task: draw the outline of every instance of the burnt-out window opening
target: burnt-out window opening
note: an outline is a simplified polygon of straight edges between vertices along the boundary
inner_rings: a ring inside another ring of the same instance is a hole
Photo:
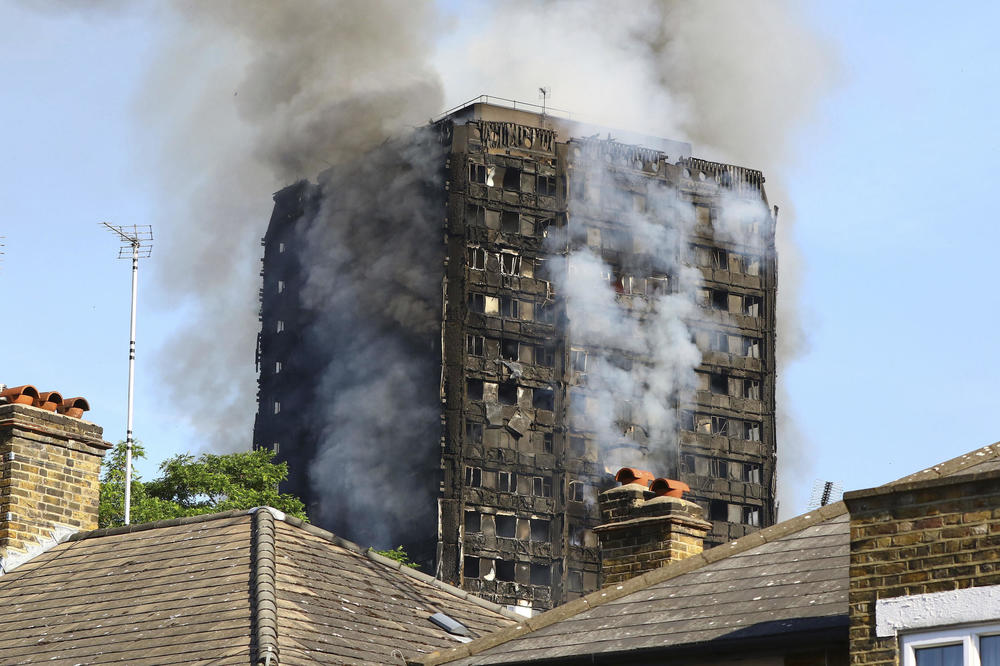
[[[280,361],[275,361],[274,366],[274,374],[280,374],[282,370],[282,362]]]
[[[486,298],[484,294],[476,293],[470,293],[468,297],[468,307],[470,311],[478,313],[485,313],[485,300]]]
[[[711,433],[715,435],[724,436],[729,436],[729,427],[730,423],[728,418],[717,416],[711,416]]]
[[[274,401],[273,404],[273,413],[275,414],[279,414],[281,410],[281,405],[280,401]]]
[[[495,563],[496,578],[498,581],[509,582],[515,582],[515,563],[512,561],[506,561],[497,559]]]
[[[552,497],[552,482],[550,478],[544,477],[533,477],[532,482],[532,495],[538,497]]]
[[[713,248],[711,252],[712,267],[715,269],[728,270],[729,264],[728,252],[726,250],[718,248]]]
[[[277,320],[276,325],[276,332],[279,333],[283,332],[285,329],[285,325],[283,320]]]
[[[466,393],[469,400],[482,400],[483,398],[484,383],[482,379],[468,378],[466,381]]]
[[[477,184],[486,184],[487,180],[487,166],[484,164],[470,163],[469,168],[469,182]]]
[[[755,379],[743,379],[743,397],[748,399],[759,400],[761,399],[761,392],[760,381]]]
[[[695,431],[695,415],[693,412],[685,410],[680,412],[680,418],[679,418],[682,430],[691,431]]]
[[[695,414],[694,419],[694,428],[696,432],[704,434],[711,434],[713,431],[712,417],[710,415],[702,414]]]
[[[570,364],[572,371],[582,373],[587,371],[588,358],[589,354],[586,350],[578,349],[571,349],[570,356]]]
[[[695,456],[691,454],[682,454],[681,459],[681,467],[683,472],[690,473],[695,473]]]
[[[501,274],[515,276],[520,275],[521,271],[521,257],[516,254],[508,252],[499,252],[500,266]]]
[[[581,457],[586,453],[586,438],[578,435],[571,435],[569,438],[570,450],[573,455]]]
[[[467,263],[470,269],[479,270],[484,270],[486,266],[486,254],[484,249],[480,247],[469,247],[467,250]]]
[[[556,180],[554,176],[538,176],[537,183],[537,194],[544,196],[556,196]]]
[[[278,247],[278,252],[280,253],[284,253],[286,248],[286,247],[284,242],[279,242]]]
[[[711,500],[709,510],[709,519],[713,521],[728,521],[728,503],[721,500]]]
[[[516,537],[516,528],[517,520],[515,516],[509,515],[498,514],[494,516],[496,528],[496,533],[497,537],[512,538]]]
[[[760,315],[761,298],[759,296],[749,295],[743,296],[743,314],[752,317],[759,317]]]
[[[507,167],[504,172],[503,181],[503,188],[509,190],[520,191],[521,187],[521,170],[514,167]]]
[[[543,433],[542,442],[542,448],[544,453],[553,453],[553,433],[547,432]]]
[[[761,425],[759,422],[751,421],[744,421],[744,439],[751,441],[760,441],[761,435]]]
[[[535,235],[545,238],[548,234],[548,228],[553,224],[554,220],[551,218],[541,218],[536,220],[534,227],[534,231]]]
[[[498,477],[498,492],[515,493],[517,483],[516,474],[512,472],[502,471],[497,473]]]
[[[729,479],[729,462],[725,460],[713,459],[712,462],[712,475],[718,478],[725,479]]]
[[[549,586],[551,583],[551,569],[550,565],[534,564],[533,562],[530,566],[530,584],[535,585],[540,585]]]
[[[725,374],[719,373],[711,373],[709,376],[709,388],[711,393],[721,395],[728,395],[728,378]]]
[[[465,469],[465,485],[468,487],[482,487],[482,469],[478,467],[466,466]]]
[[[728,311],[728,293],[723,290],[710,290],[710,307],[715,310]]]
[[[464,529],[466,534],[480,533],[482,531],[481,520],[481,515],[478,511],[466,510],[464,513]]]
[[[553,305],[545,303],[547,304],[540,304],[535,308],[536,321],[547,324],[552,324],[555,320],[555,311]]]
[[[483,438],[483,424],[474,422],[466,422],[465,433],[467,442],[472,443],[481,443]]]
[[[513,405],[517,404],[517,384],[513,382],[504,382],[498,386],[498,401],[503,405]]]
[[[285,288],[285,282],[282,280],[278,280],[277,283],[277,293],[283,293],[283,292]]]
[[[550,537],[550,521],[543,519],[530,519],[530,540],[540,542],[548,542]]]
[[[511,234],[518,234],[520,231],[520,217],[518,213],[509,211],[503,211],[500,213],[501,231],[502,233]]]
[[[466,222],[467,226],[471,226],[484,227],[486,224],[486,211],[484,207],[479,205],[469,204],[466,208]]]
[[[585,498],[585,483],[578,481],[572,481],[569,485],[569,497],[570,501],[582,502]]]
[[[466,346],[467,354],[474,356],[483,356],[484,354],[485,341],[484,336],[478,335],[466,335]]]
[[[755,483],[759,484],[761,481],[761,465],[756,463],[744,463],[743,467],[742,480],[748,483]]]
[[[747,337],[743,339],[744,344],[743,355],[749,358],[760,359],[760,338],[753,338]]]
[[[500,296],[500,313],[502,317],[509,318],[519,318],[520,306],[519,301],[509,296]]]
[[[501,339],[500,344],[500,357],[506,360],[518,361],[519,344],[517,340],[505,339]]]
[[[544,410],[553,411],[554,407],[554,391],[551,389],[536,388],[533,392],[532,401],[533,408]]]
[[[554,349],[549,343],[544,345],[537,345],[534,352],[535,358],[535,363],[544,367],[554,367]]]
[[[747,275],[756,276],[760,275],[761,262],[760,257],[747,255],[743,260],[744,267],[744,271]]]
[[[756,526],[760,526],[760,511],[759,507],[751,506],[742,506],[742,523],[747,525]]]
[[[654,274],[646,279],[646,294],[652,296],[666,294],[669,292],[669,276],[662,274]]]
[[[465,556],[463,559],[463,574],[465,578],[470,579],[480,578],[480,558],[473,556]]]

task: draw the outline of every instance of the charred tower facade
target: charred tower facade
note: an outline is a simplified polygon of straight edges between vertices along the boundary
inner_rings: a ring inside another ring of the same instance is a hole
[[[438,577],[496,602],[543,610],[599,587],[598,543],[590,529],[599,523],[596,496],[620,465],[633,465],[685,481],[712,524],[705,548],[775,523],[775,329],[776,267],[774,227],[759,171],[692,158],[689,144],[606,132],[557,117],[475,102],[434,123],[436,179],[429,180],[440,225],[424,240],[437,250],[420,270],[434,272],[438,325],[413,351],[433,359],[426,382],[436,406],[434,434],[415,452],[408,483],[423,486],[413,497],[422,544],[406,544],[427,562],[433,557]],[[339,436],[318,424],[307,406],[325,402],[336,388],[317,379],[325,358],[324,337],[314,334],[317,320],[331,315],[320,301],[299,295],[316,278],[309,267],[318,260],[315,239],[300,231],[324,204],[315,185],[300,183],[279,192],[264,243],[261,331],[258,347],[259,405],[254,434],[255,447],[273,447],[290,468],[288,490],[301,494],[317,517],[324,480],[310,474],[324,438]],[[357,483],[394,483],[394,478],[361,479]]]

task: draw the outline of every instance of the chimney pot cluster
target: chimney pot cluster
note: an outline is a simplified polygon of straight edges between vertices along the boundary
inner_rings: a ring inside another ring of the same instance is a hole
[[[79,397],[64,399],[60,393],[55,391],[40,392],[33,386],[27,385],[3,389],[0,393],[0,404],[20,404],[34,406],[50,412],[57,412],[73,418],[81,418],[84,411],[89,411],[89,405],[85,398]]]
[[[638,484],[653,492],[655,496],[664,496],[682,498],[684,493],[690,491],[688,484],[675,480],[661,477],[656,479],[650,471],[629,467],[623,467],[615,474],[615,480],[623,485]]]

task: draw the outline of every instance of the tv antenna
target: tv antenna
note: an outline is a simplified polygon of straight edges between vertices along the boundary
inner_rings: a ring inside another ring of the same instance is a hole
[[[541,87],[537,90],[539,90],[540,97],[543,101],[542,108],[542,115],[545,115],[546,109],[547,98],[551,93],[551,87]]]
[[[132,262],[129,359],[128,376],[126,450],[124,504],[124,525],[130,525],[130,518],[133,435],[133,408],[136,318],[138,259],[147,258],[151,255],[153,237],[150,225],[134,225],[128,226],[114,225],[103,221],[103,226],[119,237],[121,244],[118,255],[119,259],[131,258]]]
[[[843,494],[842,482],[815,480],[808,506],[810,510],[815,509],[840,500]]]

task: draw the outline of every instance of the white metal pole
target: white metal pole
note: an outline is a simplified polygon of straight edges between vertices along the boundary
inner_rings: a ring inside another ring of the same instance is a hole
[[[132,470],[131,471],[133,440],[133,397],[136,327],[137,283],[139,242],[136,238],[132,243],[132,280],[130,337],[128,383],[125,476],[124,511],[124,525],[130,525],[131,484]]]

